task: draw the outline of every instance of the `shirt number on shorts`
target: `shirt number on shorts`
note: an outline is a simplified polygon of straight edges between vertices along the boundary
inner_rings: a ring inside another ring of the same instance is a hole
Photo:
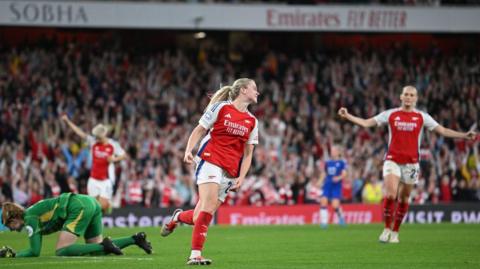
[[[232,186],[233,184],[232,180],[231,182],[230,180],[227,185],[228,185],[226,189],[225,190],[225,194],[228,194],[228,192]]]
[[[410,178],[415,179],[416,179],[418,172],[419,171],[415,168],[413,168],[410,175]]]

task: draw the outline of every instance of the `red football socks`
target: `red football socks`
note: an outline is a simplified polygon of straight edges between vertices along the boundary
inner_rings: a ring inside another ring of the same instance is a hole
[[[384,212],[385,229],[391,229],[391,225],[393,218],[394,211],[395,205],[395,199],[384,198],[383,206]]]
[[[393,230],[394,232],[398,232],[404,218],[404,217],[408,211],[409,204],[407,203],[400,202],[398,205],[395,215],[395,218]]]
[[[208,228],[209,225],[212,219],[212,214],[202,211],[201,211],[196,221],[195,222],[192,235],[192,250],[197,250],[201,251],[203,248],[204,243],[206,239]]]
[[[190,225],[194,225],[193,219],[194,211],[195,210],[187,210],[182,212],[178,215],[177,220],[182,223]]]

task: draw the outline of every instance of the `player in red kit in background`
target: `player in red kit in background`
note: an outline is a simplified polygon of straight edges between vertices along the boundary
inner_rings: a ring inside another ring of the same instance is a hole
[[[76,134],[86,141],[91,149],[92,165],[90,173],[90,177],[87,184],[87,189],[88,195],[96,198],[100,203],[104,212],[110,211],[113,191],[113,186],[115,182],[115,178],[114,163],[126,159],[126,153],[116,140],[114,140],[107,137],[108,131],[107,127],[102,124],[96,125],[92,130],[92,135],[89,135],[82,130],[69,119],[67,115],[63,115],[61,118]]]
[[[418,180],[419,172],[419,150],[424,127],[441,135],[447,137],[469,139],[475,139],[476,135],[476,131],[472,130],[465,132],[458,132],[442,126],[437,123],[430,115],[425,112],[415,109],[418,97],[416,88],[412,86],[405,86],[400,96],[401,102],[401,107],[387,110],[371,118],[367,119],[360,118],[349,114],[346,108],[340,108],[338,114],[343,118],[363,127],[372,127],[376,125],[388,124],[389,136],[388,150],[386,154],[383,169],[385,192],[383,207],[385,223],[385,227],[378,241],[385,243],[399,243],[398,232],[404,217],[408,211],[409,199],[411,191]],[[393,221],[393,229],[391,226]]]
[[[237,80],[230,86],[221,87],[213,96],[198,124],[189,137],[185,152],[184,161],[189,164],[197,162],[195,176],[199,191],[199,200],[194,210],[182,211],[178,209],[173,214],[170,222],[162,226],[162,237],[171,234],[179,222],[194,226],[192,236],[192,243],[191,254],[188,260],[187,265],[206,265],[211,264],[212,260],[203,258],[201,254],[206,237],[209,223],[219,206],[224,202],[229,190],[235,191],[239,189],[251,165],[254,147],[258,142],[258,121],[247,109],[251,103],[257,103],[258,91],[254,81],[247,78],[242,78]],[[193,149],[203,136],[199,149],[195,158],[192,154]]]

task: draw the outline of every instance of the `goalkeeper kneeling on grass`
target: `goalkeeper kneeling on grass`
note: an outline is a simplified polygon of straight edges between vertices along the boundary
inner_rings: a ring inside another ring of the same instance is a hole
[[[85,195],[65,193],[58,197],[49,199],[45,199],[26,209],[14,203],[3,203],[1,210],[1,222],[11,230],[20,231],[24,228],[28,234],[31,248],[17,252],[7,246],[3,246],[0,250],[0,257],[38,257],[40,254],[43,235],[47,235],[55,232],[60,231],[58,240],[56,246],[56,256],[108,255],[112,253],[118,255],[122,255],[122,249],[131,245],[136,245],[142,249],[148,254],[152,253],[151,243],[147,241],[145,233],[140,232],[132,236],[117,239],[103,238],[102,233],[103,228],[101,207],[95,198]],[[84,237],[87,244],[76,244],[78,237]]]

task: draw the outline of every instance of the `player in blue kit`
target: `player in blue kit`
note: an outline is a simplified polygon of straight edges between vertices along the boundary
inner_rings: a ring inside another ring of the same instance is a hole
[[[322,228],[326,228],[329,222],[328,203],[330,201],[332,206],[338,217],[338,223],[341,225],[345,225],[344,217],[340,206],[340,202],[342,197],[342,180],[346,178],[347,174],[347,165],[345,160],[341,159],[341,151],[339,146],[333,145],[330,150],[331,159],[325,162],[325,167],[323,176],[324,180],[323,184],[322,195],[320,202],[320,223]]]

